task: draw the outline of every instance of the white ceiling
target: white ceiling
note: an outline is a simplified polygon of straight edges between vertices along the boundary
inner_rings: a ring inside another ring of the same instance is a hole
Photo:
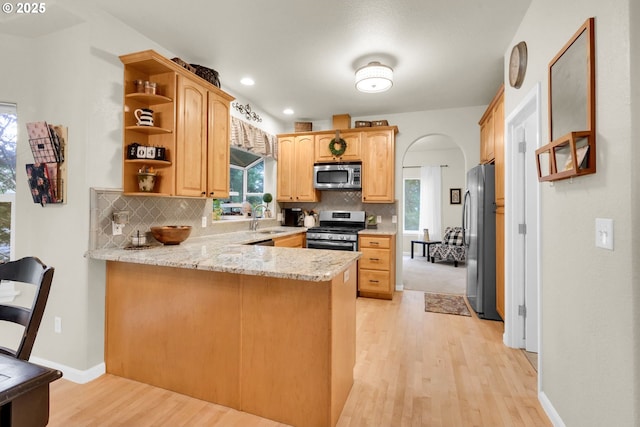
[[[186,61],[214,68],[219,72],[222,87],[246,102],[250,102],[256,112],[269,114],[284,122],[330,120],[332,115],[348,113],[353,117],[376,116],[383,118],[387,114],[488,104],[503,79],[503,57],[510,48],[509,44],[531,0],[216,0],[93,0],[93,4],[126,23]],[[357,93],[354,84],[354,70],[372,60],[383,62],[394,69],[394,85],[388,92],[376,94]],[[59,13],[54,3],[50,3],[52,11],[39,17],[43,21],[31,30],[33,35],[45,32],[48,26],[55,28],[76,23],[76,19]],[[0,22],[3,31],[25,36],[24,22],[8,22],[6,15]],[[251,76],[257,83],[250,88],[238,82],[245,76]],[[285,116],[282,112],[288,106],[296,112],[293,116]]]

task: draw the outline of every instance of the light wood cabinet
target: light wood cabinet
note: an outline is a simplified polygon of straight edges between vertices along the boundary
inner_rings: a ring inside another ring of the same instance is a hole
[[[390,128],[367,132],[363,132],[362,137],[362,150],[363,154],[362,169],[362,201],[366,203],[391,203],[395,201],[395,133],[398,129]]]
[[[345,152],[339,157],[333,155],[328,146],[335,137],[335,134],[320,134],[315,136],[315,162],[319,163],[342,162],[357,162],[362,160],[361,153],[361,132],[344,132],[340,133],[340,138],[346,142],[347,146]]]
[[[359,234],[359,251],[363,253],[358,262],[359,273],[358,286],[359,295],[365,297],[392,299],[395,288],[395,235],[368,234]]]
[[[305,233],[299,233],[293,235],[276,238],[274,238],[274,246],[279,247],[306,248],[306,237]]]
[[[178,112],[176,146],[176,194],[181,196],[227,198],[229,194],[229,159],[230,155],[229,126],[229,102],[216,94],[207,90],[200,85],[178,75]]]
[[[218,95],[212,92],[208,92],[208,131],[207,160],[208,164],[207,173],[207,196],[218,199],[224,199],[229,197],[230,185],[230,173],[229,169],[230,161],[230,121],[229,101]]]
[[[208,82],[151,50],[120,56],[124,68],[124,109],[123,162],[123,193],[128,194],[226,198],[229,190],[229,104],[234,98]],[[128,158],[128,146],[134,143],[165,148],[165,160]],[[145,166],[154,168],[158,175],[153,192],[138,192],[137,171]],[[134,111],[140,108],[147,108],[153,110],[154,126],[137,126]],[[137,93],[135,80],[151,81],[157,84],[156,94]]]
[[[278,173],[277,186],[277,200],[283,202],[314,202],[319,200],[319,195],[313,184],[313,173],[315,146],[315,139],[313,134],[282,136],[278,138],[278,162],[277,169]]]
[[[178,102],[177,111],[176,142],[176,195],[200,197],[206,195],[207,163],[206,153],[207,149],[207,92],[201,86],[182,76],[177,76],[177,98]]]
[[[504,133],[504,113],[503,100],[504,86],[502,84],[497,93],[489,105],[479,122],[480,128],[480,162],[484,164],[491,163],[495,162],[496,150],[502,148],[497,145],[502,145],[502,141]]]
[[[496,310],[503,320],[505,317],[504,310],[505,302],[505,274],[504,276],[505,264],[504,250],[505,242],[505,235],[504,231],[505,227],[505,207],[498,207],[496,211]]]

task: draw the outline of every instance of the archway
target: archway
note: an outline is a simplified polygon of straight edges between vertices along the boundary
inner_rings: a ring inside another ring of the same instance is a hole
[[[415,213],[407,212],[406,207],[416,201],[407,200],[407,190],[412,191],[406,186],[411,184],[411,181],[420,179],[420,171],[423,166],[436,166],[441,168],[441,207],[440,211],[441,219],[441,230],[436,230],[439,236],[447,226],[461,226],[462,204],[451,203],[450,196],[452,189],[464,189],[466,177],[466,165],[464,153],[460,147],[451,137],[441,134],[430,134],[418,138],[409,146],[404,154],[402,164],[402,202],[400,207],[402,230],[399,230],[401,236],[403,253],[410,253],[410,241],[422,237],[422,230],[416,226]]]

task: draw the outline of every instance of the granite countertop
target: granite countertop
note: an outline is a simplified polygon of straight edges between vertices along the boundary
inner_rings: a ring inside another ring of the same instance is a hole
[[[378,224],[376,229],[365,229],[360,231],[359,234],[369,234],[392,235],[397,235],[397,224],[388,224],[382,223],[384,224]]]
[[[315,249],[308,249],[251,245],[251,243],[305,232],[305,228],[283,227],[272,227],[253,231],[241,231],[189,238],[180,244],[166,246],[159,244],[142,249],[115,248],[91,250],[84,255],[89,259],[125,262],[161,266],[184,268],[301,280],[310,281],[329,281],[361,256],[361,252],[350,252]]]

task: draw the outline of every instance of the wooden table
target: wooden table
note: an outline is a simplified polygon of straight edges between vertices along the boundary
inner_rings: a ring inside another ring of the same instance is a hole
[[[427,240],[429,241],[416,240],[412,240],[411,243],[411,257],[413,260],[414,256],[414,244],[421,244],[422,246],[422,256],[425,257],[429,250],[430,246],[430,245],[434,244],[441,243],[441,241],[435,241]]]
[[[40,366],[5,355],[0,355],[0,426],[5,427],[15,426],[20,427],[36,427],[47,426],[49,419],[49,384],[62,376],[60,371]]]

